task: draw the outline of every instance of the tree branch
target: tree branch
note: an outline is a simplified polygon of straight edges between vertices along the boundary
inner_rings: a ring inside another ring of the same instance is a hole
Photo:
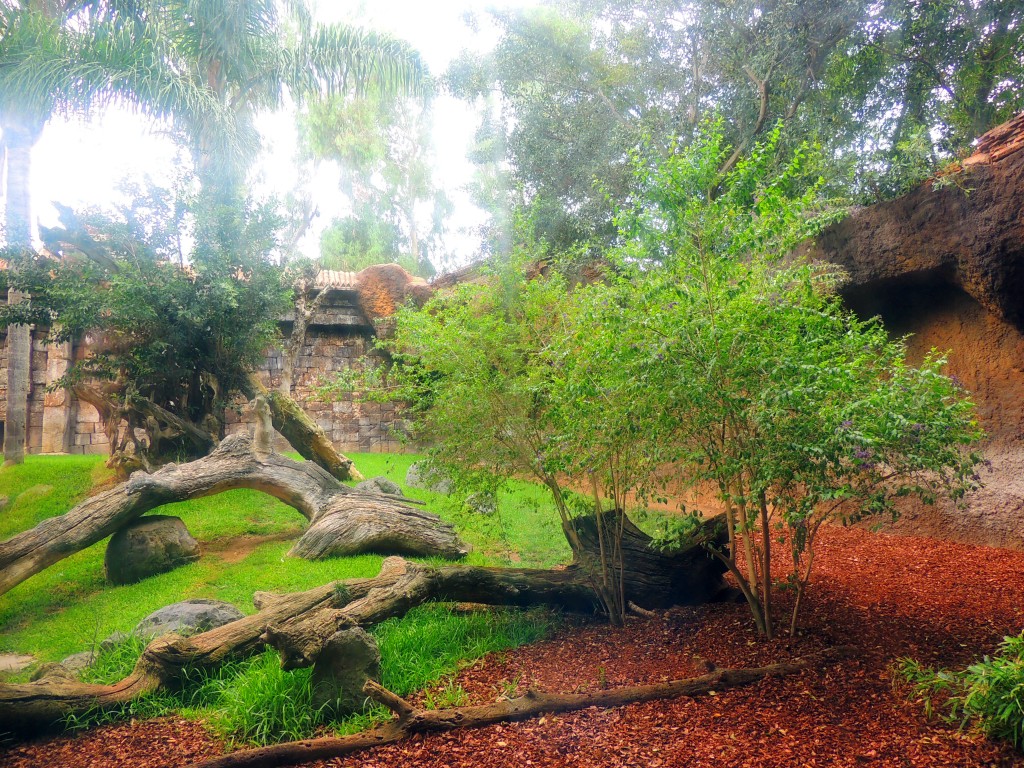
[[[522,696],[490,704],[435,710],[413,708],[404,700],[371,681],[364,686],[364,693],[396,712],[398,718],[378,728],[345,737],[312,739],[235,752],[209,761],[194,764],[189,768],[276,768],[349,755],[369,748],[397,742],[414,734],[479,727],[496,723],[521,720],[542,714],[573,711],[594,706],[607,708],[642,702],[686,696],[696,697],[720,690],[748,685],[766,678],[795,674],[812,667],[824,666],[854,653],[851,647],[837,647],[791,661],[753,668],[716,668],[705,675],[649,685],[631,686],[580,694],[550,694],[529,690]]]

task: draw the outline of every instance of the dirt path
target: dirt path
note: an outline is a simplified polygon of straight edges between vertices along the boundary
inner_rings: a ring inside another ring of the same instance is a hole
[[[805,630],[795,641],[758,642],[744,605],[728,605],[674,610],[650,619],[634,620],[623,631],[588,622],[571,623],[547,642],[485,659],[457,678],[473,704],[532,687],[552,691],[574,691],[685,676],[696,672],[695,655],[728,666],[771,662],[833,644],[854,644],[862,653],[831,668],[694,700],[684,699],[541,718],[520,723],[418,738],[354,758],[315,766],[450,768],[517,766],[772,768],[812,766],[927,768],[934,766],[1024,766],[1024,757],[979,736],[925,720],[919,708],[893,692],[889,668],[894,659],[909,655],[929,665],[962,666],[993,650],[1003,636],[1024,629],[1024,553],[929,540],[874,534],[858,529],[830,529],[822,537],[817,576],[808,596]],[[77,738],[7,746],[0,765],[11,768],[58,766],[62,768],[176,768],[222,749],[199,725],[175,720],[103,728]]]

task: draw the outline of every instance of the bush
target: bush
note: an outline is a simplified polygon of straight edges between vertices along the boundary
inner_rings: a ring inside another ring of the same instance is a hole
[[[1007,741],[1024,753],[1024,631],[1017,637],[1005,637],[994,657],[985,656],[983,660],[961,671],[933,670],[923,667],[915,661],[906,659],[897,664],[897,675],[910,684],[910,694],[921,702],[928,716],[936,712],[936,699],[945,701],[937,708],[946,710],[945,719],[951,722],[959,722],[962,728],[973,722],[990,738]]]
[[[963,693],[950,699],[951,717],[960,717],[964,723],[971,721],[976,721],[988,736],[1008,741],[1024,753],[1024,631],[1018,637],[1005,637],[997,654],[969,667],[958,675],[963,687]]]

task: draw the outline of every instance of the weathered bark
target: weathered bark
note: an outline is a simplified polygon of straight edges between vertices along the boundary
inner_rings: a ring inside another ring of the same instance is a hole
[[[330,526],[340,533],[364,536],[364,542],[347,545],[352,551],[379,551],[386,547],[405,554],[435,554],[445,557],[460,557],[466,550],[452,528],[434,515],[411,508],[391,497],[362,493],[343,485],[314,463],[297,462],[275,453],[261,460],[255,456],[249,435],[236,435],[225,439],[211,455],[182,465],[168,465],[153,473],[137,472],[127,482],[89,498],[64,515],[45,520],[34,528],[0,543],[0,595],[50,565],[114,533],[126,523],[161,505],[239,488],[262,490],[295,508],[312,522],[313,540],[319,540],[323,526]],[[355,521],[348,529],[342,522],[351,508]]]
[[[140,398],[127,407],[113,399],[120,396],[119,386],[111,383],[79,382],[72,389],[78,399],[95,407],[101,418],[111,451],[107,466],[116,470],[120,478],[125,479],[139,469],[151,471],[158,458],[173,451],[173,446],[168,449],[166,442],[171,441],[179,448],[184,448],[188,455],[199,457],[206,455],[217,445],[213,435],[147,399]],[[148,446],[138,440],[136,429],[142,429],[148,437]]]
[[[363,750],[396,742],[416,734],[479,727],[496,723],[522,720],[541,714],[574,711],[594,706],[608,708],[649,701],[681,697],[696,697],[715,691],[748,685],[770,677],[781,677],[833,662],[851,653],[853,649],[843,647],[826,650],[822,653],[762,667],[746,668],[717,668],[701,676],[648,685],[631,686],[579,694],[551,694],[529,690],[522,696],[490,704],[434,710],[418,708],[370,680],[362,689],[365,695],[390,709],[396,717],[391,722],[374,729],[344,737],[311,739],[234,752],[205,762],[193,764],[190,768],[276,768],[349,755]]]
[[[593,615],[602,605],[587,568],[577,564],[554,570],[492,568],[464,566],[436,567],[410,563],[398,558],[387,558],[378,577],[337,582],[303,592],[286,595],[256,594],[259,613],[187,639],[169,634],[150,643],[130,676],[112,687],[75,684],[63,678],[18,685],[0,685],[0,730],[30,732],[50,727],[64,715],[94,708],[111,709],[140,694],[179,683],[187,669],[210,669],[225,661],[269,646],[278,649],[285,669],[313,666],[326,642],[340,629],[352,626],[371,626],[430,601],[451,601],[522,607],[544,605]],[[625,559],[627,595],[644,609],[655,605],[690,604],[729,596],[718,567],[706,568],[699,559],[706,557],[698,543],[677,554],[646,553]],[[651,579],[654,562],[665,568],[696,569],[700,577]],[[643,563],[636,576],[642,587],[632,592],[630,564]],[[684,584],[691,590],[672,594],[662,590],[678,590]]]
[[[647,610],[682,604],[695,604],[724,599],[731,599],[732,594],[722,580],[723,566],[701,546],[691,546],[676,550],[664,551],[652,545],[652,539],[635,526],[627,517],[621,521],[622,512],[604,512],[606,530],[615,531],[621,527],[623,561],[627,580],[625,600]],[[600,547],[595,516],[587,516],[573,520],[577,537],[583,549],[575,553],[574,567],[596,573],[600,568]],[[723,515],[705,522],[704,535],[718,547],[725,547],[727,534]],[[687,602],[681,602],[681,596],[686,596]]]
[[[296,451],[309,461],[313,461],[339,480],[362,480],[362,476],[356,469],[351,460],[338,453],[324,431],[314,422],[292,398],[281,393],[268,391],[255,375],[250,375],[245,393],[250,399],[262,394],[270,406],[274,428],[284,436]]]

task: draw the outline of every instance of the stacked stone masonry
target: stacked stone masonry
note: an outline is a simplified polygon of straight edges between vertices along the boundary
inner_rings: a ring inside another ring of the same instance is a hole
[[[337,373],[380,362],[373,350],[373,326],[358,307],[357,298],[353,291],[333,290],[308,328],[305,344],[297,359],[293,376],[292,395],[324,430],[341,452],[398,452],[410,449],[402,439],[402,421],[396,405],[391,403],[360,403],[351,395],[341,395],[333,403],[318,396],[317,390]],[[29,453],[109,453],[109,440],[99,414],[93,406],[78,400],[66,389],[47,389],[65,373],[72,360],[88,354],[92,341],[89,337],[74,344],[46,344],[46,330],[34,329],[33,335],[28,427],[26,448]],[[250,430],[252,421],[247,404],[241,398],[226,413],[225,434]],[[283,358],[280,348],[269,349],[260,374],[269,388],[279,387]],[[7,354],[6,333],[0,329],[0,422],[6,419]],[[282,322],[282,335],[290,334],[291,324],[287,318]],[[278,450],[288,450],[287,442],[278,437]]]

